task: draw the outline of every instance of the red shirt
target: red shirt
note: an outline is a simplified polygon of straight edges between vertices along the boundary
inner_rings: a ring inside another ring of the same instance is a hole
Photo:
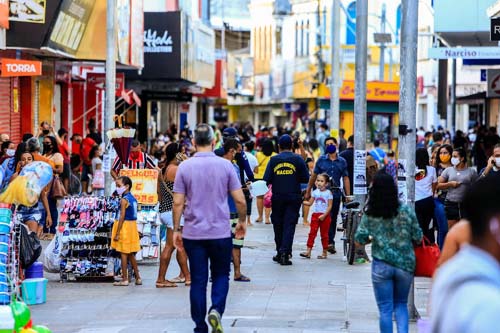
[[[85,164],[90,166],[91,164],[91,159],[89,156],[92,147],[96,145],[96,142],[92,139],[88,137],[87,137],[82,141],[80,149],[80,156],[82,160]]]
[[[63,145],[59,145],[61,155],[62,154],[64,159],[64,163],[70,163],[70,150],[68,145],[67,142],[63,141]]]

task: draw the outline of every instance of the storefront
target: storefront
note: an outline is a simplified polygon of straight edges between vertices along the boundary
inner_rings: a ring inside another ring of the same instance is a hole
[[[208,111],[207,102],[202,98],[198,104],[198,97],[193,97],[190,88],[194,86],[202,90],[213,87],[216,75],[214,54],[215,38],[214,31],[201,23],[192,21],[187,15],[179,11],[173,12],[145,12],[144,17],[144,67],[142,71],[124,71],[126,80],[126,87],[132,89],[137,92],[143,102],[139,112],[139,141],[144,142],[155,137],[159,132],[165,132],[172,127],[182,128],[187,124],[191,127],[201,121],[208,121]]]
[[[367,83],[367,143],[371,143],[376,139],[380,141],[383,148],[386,149],[390,147],[394,148],[397,137],[398,114],[399,100],[399,83],[373,81]],[[355,85],[354,81],[344,81],[340,91],[340,127],[346,130],[346,138],[354,133],[354,103]],[[328,125],[329,121],[330,99],[320,99],[320,108],[324,117],[317,120],[321,121],[325,121]]]

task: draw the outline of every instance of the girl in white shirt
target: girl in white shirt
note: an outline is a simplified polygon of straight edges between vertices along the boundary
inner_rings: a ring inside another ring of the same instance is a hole
[[[437,177],[435,168],[429,165],[429,156],[427,150],[424,148],[419,148],[416,152],[415,198],[415,210],[419,224],[426,238],[433,244],[435,241],[434,228],[429,227],[434,215],[435,206],[433,197],[437,186]]]

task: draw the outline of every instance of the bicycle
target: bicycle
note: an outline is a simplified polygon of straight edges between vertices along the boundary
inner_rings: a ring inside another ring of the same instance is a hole
[[[336,230],[344,232],[341,239],[343,242],[343,260],[348,262],[349,265],[352,265],[356,256],[356,248],[354,238],[355,233],[360,221],[361,215],[361,210],[359,209],[360,203],[355,201],[351,201],[344,204],[343,209],[341,213],[342,223],[342,229],[339,228]]]

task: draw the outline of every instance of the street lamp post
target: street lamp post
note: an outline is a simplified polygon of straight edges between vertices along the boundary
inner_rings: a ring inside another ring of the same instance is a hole
[[[106,42],[106,61],[105,68],[106,72],[105,87],[105,114],[103,126],[103,132],[104,132],[114,127],[114,122],[113,118],[115,113],[115,95],[116,73],[116,55],[115,51],[116,43],[116,28],[115,30],[116,18],[115,12],[116,10],[116,4],[115,0],[107,0],[107,14],[106,27],[107,31]],[[105,195],[111,195],[111,187],[112,179],[110,173],[106,171],[105,176]]]
[[[340,104],[339,95],[340,83],[342,82],[342,78],[340,75],[340,0],[332,0],[330,32],[331,38],[331,60],[330,101],[330,129],[338,131],[340,127]]]
[[[358,152],[366,152],[366,125],[367,103],[366,99],[367,73],[367,42],[368,20],[368,0],[358,0],[356,3],[356,42],[355,65],[355,88],[354,111],[354,140],[355,152],[354,169],[357,176],[364,176],[365,180],[364,186],[355,176],[353,187],[358,202],[364,203],[366,194],[366,173],[364,166],[366,162],[357,157]],[[364,191],[357,191],[358,186],[364,187]]]
[[[400,88],[399,117],[400,121],[399,132],[398,148],[400,163],[406,167],[406,178],[407,204],[414,208],[415,200],[415,162],[416,140],[414,131],[416,127],[416,98],[417,54],[418,32],[418,2],[413,0],[403,0],[401,5],[402,19],[401,41],[400,52],[400,71],[401,75]],[[414,302],[414,285],[412,284],[409,297],[408,305],[410,318],[415,319],[418,315]]]

